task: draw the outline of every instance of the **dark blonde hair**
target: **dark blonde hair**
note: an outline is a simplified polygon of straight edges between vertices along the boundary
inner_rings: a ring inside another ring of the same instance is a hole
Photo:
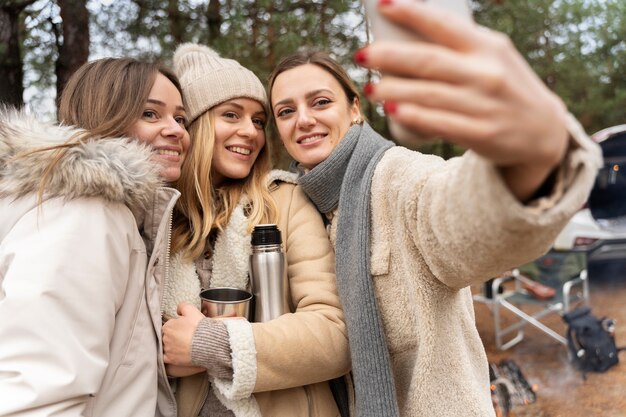
[[[158,74],[162,74],[172,82],[182,96],[182,90],[176,76],[170,71],[155,63],[145,62],[130,58],[104,58],[84,64],[70,77],[59,99],[59,108],[58,119],[62,124],[75,126],[84,129],[83,133],[72,137],[62,144],[38,149],[33,152],[53,151],[54,155],[45,170],[38,191],[40,202],[51,173],[69,149],[86,140],[104,140],[108,138],[125,136],[133,124],[140,118],[147,99]]]
[[[272,104],[272,91],[276,78],[282,73],[300,66],[308,64],[316,65],[334,77],[340,84],[346,96],[349,105],[356,103],[360,105],[360,99],[358,91],[354,83],[343,67],[326,52],[314,50],[301,50],[285,57],[281,61],[274,69],[269,76],[269,95],[270,107]]]
[[[176,184],[182,195],[177,202],[173,225],[172,242],[172,253],[182,251],[185,259],[197,259],[203,252],[210,234],[215,231],[223,231],[236,207],[244,194],[249,200],[249,204],[246,208],[248,223],[247,229],[250,234],[255,225],[263,223],[277,223],[278,209],[269,191],[267,179],[271,164],[267,143],[261,150],[248,176],[244,179],[227,179],[216,188],[212,183],[211,169],[215,142],[215,111],[211,109],[197,117],[188,128],[192,141],[190,150],[183,164],[180,177]]]

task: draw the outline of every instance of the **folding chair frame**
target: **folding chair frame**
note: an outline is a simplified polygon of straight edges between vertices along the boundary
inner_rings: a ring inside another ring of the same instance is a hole
[[[588,305],[589,293],[587,269],[582,270],[579,275],[564,283],[562,287],[562,297],[557,301],[552,302],[548,300],[538,305],[544,306],[542,310],[534,314],[527,313],[513,303],[508,300],[511,296],[526,291],[521,287],[525,279],[520,273],[516,268],[510,275],[494,279],[491,283],[491,299],[482,294],[474,295],[474,300],[490,306],[494,319],[496,347],[501,350],[506,350],[516,345],[524,339],[524,329],[527,324],[534,326],[563,345],[567,344],[567,339],[539,321],[544,317],[552,313],[557,313],[561,315],[569,311],[572,303],[580,301]],[[520,320],[511,325],[503,328],[501,321],[501,307],[517,316]],[[515,280],[515,288],[501,293],[499,291],[503,284],[511,280]],[[582,297],[580,291],[572,296],[572,288],[580,286],[582,290]],[[505,336],[517,332],[512,338],[505,340]]]

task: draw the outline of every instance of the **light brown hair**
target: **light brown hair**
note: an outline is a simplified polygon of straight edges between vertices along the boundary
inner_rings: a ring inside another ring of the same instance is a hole
[[[130,58],[104,58],[84,64],[70,77],[59,99],[59,110],[58,119],[62,124],[75,126],[84,129],[84,133],[70,138],[64,144],[38,149],[33,152],[54,151],[53,156],[43,175],[38,192],[40,202],[51,173],[70,148],[85,140],[104,140],[108,138],[125,136],[133,125],[140,117],[158,73],[162,74],[173,83],[182,96],[182,90],[176,76],[170,71],[155,63],[145,62]]]
[[[70,78],[59,99],[59,111],[58,118],[61,123],[76,126],[87,130],[92,137],[113,137],[126,135],[133,123],[140,117],[151,89],[156,79],[157,74],[161,73],[173,83],[182,96],[182,90],[176,76],[170,71],[154,63],[145,62],[130,58],[104,58],[87,63],[80,67]]]
[[[269,83],[269,94],[270,106],[272,106],[272,91],[276,78],[283,72],[308,64],[316,65],[334,77],[340,84],[345,94],[349,106],[356,102],[360,107],[360,99],[358,91],[354,83],[343,67],[326,52],[314,50],[306,49],[294,53],[283,58],[270,74],[268,79]]]

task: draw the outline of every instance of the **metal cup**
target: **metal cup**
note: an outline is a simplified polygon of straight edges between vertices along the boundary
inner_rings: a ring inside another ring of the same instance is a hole
[[[246,319],[250,319],[250,303],[253,296],[250,292],[241,289],[233,288],[211,288],[200,292],[201,302],[201,311],[205,316],[213,318],[218,318],[241,317]]]

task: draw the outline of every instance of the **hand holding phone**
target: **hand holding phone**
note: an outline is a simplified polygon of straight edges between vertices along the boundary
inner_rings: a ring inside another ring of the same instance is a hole
[[[413,41],[421,39],[416,33],[393,23],[381,15],[378,11],[379,0],[362,0],[366,12],[368,25],[374,41]],[[393,119],[388,119],[389,129],[392,135],[399,144],[409,146],[427,142],[430,138],[418,134],[397,123]],[[472,14],[467,0],[411,0],[414,1],[422,1],[432,3],[451,12],[469,20],[472,20]]]
[[[530,198],[562,159],[568,149],[569,133],[568,129],[572,124],[563,101],[548,88],[520,54],[506,35],[480,26],[441,7],[437,7],[435,1],[427,2],[412,0],[385,0],[368,10],[368,17],[373,11],[423,37],[423,40],[399,41],[382,40],[388,33],[376,28],[375,41],[355,54],[355,60],[363,67],[381,71],[384,75],[377,84],[370,85],[366,90],[367,97],[371,100],[385,103],[385,110],[390,118],[415,132],[445,139],[470,150],[488,160],[501,171],[503,180],[513,195],[523,202]]]

